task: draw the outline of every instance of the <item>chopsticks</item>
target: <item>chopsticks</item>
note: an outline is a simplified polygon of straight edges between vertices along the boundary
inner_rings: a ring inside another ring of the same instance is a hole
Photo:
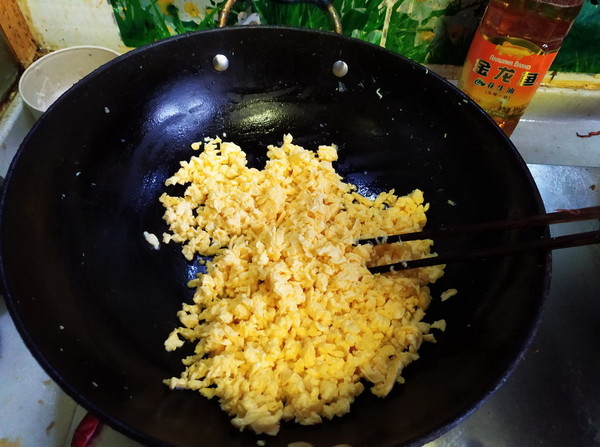
[[[427,239],[438,241],[460,235],[471,235],[504,231],[513,229],[587,220],[600,219],[600,206],[585,208],[562,210],[550,213],[535,215],[527,217],[460,226],[455,228],[447,228],[429,229],[418,232],[375,238],[358,240],[358,244],[371,244],[376,245]],[[477,249],[470,251],[459,251],[446,253],[421,259],[400,261],[395,263],[369,267],[371,273],[382,273],[450,263],[460,261],[466,261],[542,249],[549,250],[595,244],[600,243],[600,230],[539,239],[510,245],[506,245]]]

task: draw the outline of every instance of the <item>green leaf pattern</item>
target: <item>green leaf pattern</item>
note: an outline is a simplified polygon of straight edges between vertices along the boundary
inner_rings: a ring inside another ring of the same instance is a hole
[[[486,5],[486,0],[332,0],[340,16],[345,34],[382,46],[421,63],[462,65],[472,38]],[[216,21],[224,0],[110,0],[123,41],[127,46],[136,47],[174,35],[204,29],[216,27]],[[562,71],[600,73],[600,8],[587,0],[571,32],[567,37],[552,69]],[[330,19],[321,9],[309,4],[283,4],[270,0],[238,0],[229,24],[253,24],[258,22],[269,25],[283,25],[324,30],[331,30]]]

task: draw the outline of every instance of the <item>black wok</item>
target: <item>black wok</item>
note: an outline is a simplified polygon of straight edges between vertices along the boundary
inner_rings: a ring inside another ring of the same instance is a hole
[[[265,145],[280,142],[284,133],[291,132],[296,142],[308,148],[333,142],[341,147],[337,170],[366,194],[392,188],[401,194],[420,187],[431,205],[429,226],[450,225],[542,212],[543,205],[525,164],[507,138],[479,108],[448,83],[421,66],[375,46],[335,34],[303,30],[255,27],[219,29],[176,37],[125,54],[85,78],[59,99],[29,132],[11,166],[2,193],[0,231],[1,271],[8,308],[27,346],[49,375],[71,396],[110,425],[137,440],[150,445],[205,446],[255,446],[257,439],[266,439],[269,447],[303,440],[320,447],[343,443],[355,446],[419,445],[436,437],[465,417],[504,381],[517,362],[536,326],[549,278],[549,254],[537,253],[449,265],[446,276],[432,288],[435,297],[446,288],[456,287],[460,294],[444,303],[435,298],[427,320],[445,318],[449,327],[436,344],[423,346],[420,359],[405,370],[406,384],[395,388],[385,400],[363,392],[348,415],[310,428],[286,423],[275,439],[236,431],[215,400],[210,401],[193,392],[171,391],[160,381],[180,372],[181,352],[166,353],[162,341],[177,324],[176,313],[192,293],[185,283],[197,273],[197,266],[185,261],[174,243],[155,251],[143,238],[144,230],[160,234],[166,229],[157,197],[165,190],[163,182],[191,153],[190,144],[207,136],[222,135],[243,147],[256,167],[264,163]],[[435,248],[470,247],[483,242],[503,243],[546,234],[543,230],[524,230],[488,239],[464,239]],[[211,61],[218,52],[230,58],[228,70],[215,71]],[[331,68],[336,60],[344,60],[350,69],[345,77],[333,76]]]

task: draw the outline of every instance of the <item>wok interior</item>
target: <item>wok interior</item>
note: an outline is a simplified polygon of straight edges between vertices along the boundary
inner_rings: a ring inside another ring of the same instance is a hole
[[[243,148],[254,166],[264,164],[266,145],[279,143],[286,132],[307,149],[334,142],[341,148],[337,170],[366,194],[394,188],[399,195],[420,187],[430,205],[429,226],[452,225],[540,212],[543,206],[525,166],[505,137],[483,113],[448,84],[416,64],[368,44],[326,33],[276,28],[232,28],[178,37],[131,52],[84,79],[53,106],[27,137],[8,176],[2,209],[2,263],[8,306],[28,346],[50,375],[71,395],[116,428],[145,443],[160,445],[256,445],[257,436],[235,430],[217,404],[193,392],[172,392],[161,381],[180,372],[182,352],[166,353],[162,342],[177,324],[176,313],[193,292],[185,285],[198,272],[195,264],[186,262],[176,244],[164,245],[157,252],[143,239],[144,230],[159,234],[166,230],[158,197],[165,190],[164,181],[191,154],[190,144],[207,136],[223,135]],[[548,260],[544,253],[449,265],[445,277],[434,286],[434,300],[426,321],[445,318],[449,326],[435,344],[423,345],[420,359],[405,370],[406,385],[397,386],[386,399],[375,398],[365,389],[348,415],[310,428],[287,423],[269,445],[285,445],[294,441],[309,441],[316,446],[421,444],[442,432],[474,408],[508,374],[530,336],[545,292]],[[435,248],[467,248],[490,238],[464,238]],[[494,238],[495,243],[544,234],[542,230],[529,230]],[[229,56],[230,69],[216,72],[210,62],[217,52]],[[349,64],[349,75],[339,79],[331,73],[331,65],[340,58]],[[444,303],[439,300],[439,292],[455,286],[460,294]]]

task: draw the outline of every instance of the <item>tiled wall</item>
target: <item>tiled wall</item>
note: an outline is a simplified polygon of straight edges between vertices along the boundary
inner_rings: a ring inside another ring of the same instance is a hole
[[[51,49],[80,44],[96,44],[123,51],[128,47],[135,47],[176,34],[215,26],[215,19],[223,0],[51,0],[17,0],[43,48]],[[334,4],[341,16],[345,34],[376,43],[423,63],[458,65],[462,64],[474,31],[486,5],[486,0],[333,0]],[[585,4],[553,67],[555,70],[588,73],[600,73],[600,7],[592,4],[590,0],[585,0]],[[269,0],[252,0],[248,2],[239,1],[229,23],[251,22],[258,17],[262,23],[324,29],[331,29],[330,19],[319,8],[306,4],[282,4]]]
[[[127,49],[122,40],[114,17],[113,10],[108,0],[16,0],[27,20],[36,40],[43,50],[53,50],[76,45],[99,45],[123,52]]]

